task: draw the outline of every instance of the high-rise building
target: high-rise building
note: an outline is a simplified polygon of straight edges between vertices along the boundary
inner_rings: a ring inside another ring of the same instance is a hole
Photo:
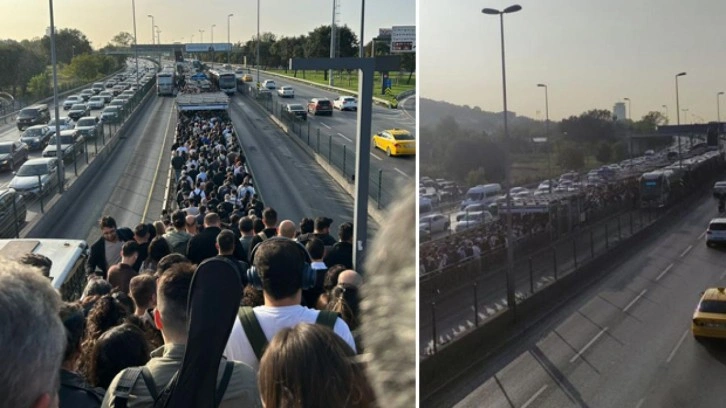
[[[624,102],[617,102],[614,104],[613,111],[613,116],[614,116],[616,120],[621,121],[627,119],[626,110],[626,106]]]

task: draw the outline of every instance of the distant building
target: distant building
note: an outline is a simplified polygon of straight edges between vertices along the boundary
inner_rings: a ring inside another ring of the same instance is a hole
[[[627,119],[626,110],[626,106],[624,102],[617,102],[614,104],[613,111],[613,115],[617,121],[621,121]]]

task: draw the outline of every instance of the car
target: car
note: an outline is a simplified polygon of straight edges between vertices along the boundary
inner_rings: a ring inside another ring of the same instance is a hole
[[[267,89],[270,90],[274,90],[276,89],[276,85],[274,80],[266,80],[262,82],[262,87]]]
[[[114,96],[112,92],[104,90],[104,91],[99,92],[98,96],[100,96],[104,98],[104,103],[106,103],[110,102],[113,98]]]
[[[129,95],[125,94],[121,94],[119,95],[115,98],[122,101],[125,103],[127,103],[130,99],[131,98]]]
[[[532,193],[527,188],[523,187],[514,187],[510,189],[510,195],[513,197],[519,197],[524,198],[529,197]]]
[[[253,80],[253,76],[250,74],[244,74],[242,77],[243,81],[246,82],[252,82]]]
[[[50,120],[50,116],[47,104],[39,104],[21,109],[16,118],[16,126],[21,131],[30,126],[41,124],[46,124]]]
[[[78,104],[74,104],[68,112],[68,116],[75,121],[84,116],[88,116],[90,114],[90,110],[88,106],[84,103],[80,103]]]
[[[294,89],[290,86],[281,86],[277,91],[279,97],[285,98],[286,97],[294,98]]]
[[[66,110],[66,111],[70,109],[72,105],[85,102],[84,101],[84,100],[81,96],[77,95],[72,95],[67,97],[63,103],[63,109]]]
[[[720,243],[726,242],[726,218],[715,218],[710,221],[707,229],[705,235],[706,245],[710,247],[715,244]]]
[[[307,112],[304,107],[300,104],[286,104],[285,109],[286,114],[290,117],[299,118],[303,120],[307,120]]]
[[[75,130],[86,139],[92,139],[96,137],[99,131],[99,127],[101,126],[100,121],[98,117],[91,116],[87,116],[79,119],[76,124]]]
[[[445,232],[450,229],[450,221],[449,217],[437,213],[423,216],[419,219],[419,229],[425,229],[428,233]]]
[[[129,98],[134,96],[135,93],[136,92],[130,89],[128,89],[124,91],[119,95],[124,96],[128,96]]]
[[[36,125],[28,128],[22,133],[20,137],[20,141],[28,145],[30,149],[36,150],[40,150],[44,148],[54,131],[53,129],[46,125]]]
[[[234,71],[235,74],[244,74],[244,69],[242,68],[236,68]]]
[[[329,99],[325,98],[313,98],[308,102],[307,109],[308,113],[315,115],[323,114],[327,114],[332,116],[333,112],[332,104]]]
[[[695,339],[699,341],[705,338],[726,338],[726,288],[722,287],[707,288],[702,294],[692,317],[691,326],[691,332]]]
[[[81,91],[79,95],[83,98],[84,101],[88,101],[90,98],[96,94],[93,89],[89,88]]]
[[[716,181],[713,187],[713,197],[716,198],[726,198],[726,181]]]
[[[100,96],[94,96],[89,99],[88,104],[88,105],[91,110],[98,109],[103,109],[104,105],[105,105],[105,101],[104,97]]]
[[[64,130],[72,129],[75,127],[75,123],[70,117],[64,116],[58,120],[58,124],[61,131]],[[52,134],[56,131],[56,119],[52,118],[47,125],[50,129]]]
[[[126,105],[125,100],[116,98],[117,99],[115,99],[108,103],[108,106],[115,106],[119,108],[121,113],[122,112],[125,110],[125,103]]]
[[[5,170],[14,171],[15,168],[27,160],[29,156],[29,151],[28,147],[25,143],[18,141],[0,141],[0,168]]]
[[[118,96],[119,94],[125,90],[125,88],[123,85],[117,84],[112,87],[112,90],[111,90],[114,96]]]
[[[338,109],[342,111],[350,110],[351,111],[357,111],[357,98],[350,96],[338,96],[333,102],[333,108]]]
[[[114,86],[116,85],[116,81],[112,79],[108,81],[104,85],[106,89],[110,89]]]
[[[61,155],[64,160],[69,159],[74,160],[76,155],[83,153],[84,138],[79,133],[76,129],[72,130],[62,131],[60,135],[60,146],[62,154]],[[42,155],[45,158],[51,158],[56,157],[57,147],[56,139],[57,135],[53,135],[45,149],[43,150]]]
[[[121,108],[118,106],[106,106],[101,113],[100,118],[103,123],[116,123],[119,121],[120,117]]]
[[[95,84],[94,82],[91,88],[94,92],[95,95],[97,95],[102,91],[105,89],[104,84],[101,82],[96,82]]]
[[[54,158],[39,158],[26,161],[17,171],[8,186],[23,195],[35,196],[36,195],[42,195],[50,191],[58,184],[57,167],[57,160]]]
[[[407,130],[394,128],[376,133],[373,137],[373,147],[385,151],[387,156],[415,155],[416,151],[416,145],[414,136],[409,132]]]
[[[7,238],[17,237],[26,220],[27,212],[26,202],[22,195],[17,192],[13,189],[4,189],[0,191],[0,237]]]
[[[494,205],[492,204],[477,203],[468,205],[462,210],[457,213],[455,217],[456,221],[460,221],[470,214],[478,215],[478,214],[489,211],[490,205]]]
[[[468,214],[454,225],[454,232],[458,233],[471,228],[488,223],[493,221],[493,216],[487,211],[483,212]]]

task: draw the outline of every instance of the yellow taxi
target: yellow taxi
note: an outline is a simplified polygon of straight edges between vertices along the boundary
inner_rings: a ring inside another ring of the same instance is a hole
[[[710,288],[704,291],[696,309],[694,312],[691,327],[693,335],[696,339],[707,337],[718,338],[726,338],[726,288],[720,287],[716,288]]]
[[[388,156],[415,155],[416,153],[416,144],[414,136],[409,132],[407,130],[394,128],[392,129],[382,131],[375,134],[372,141],[374,147],[385,151]]]
[[[242,76],[244,82],[252,82],[253,80],[253,78],[251,74],[244,74],[243,77]]]

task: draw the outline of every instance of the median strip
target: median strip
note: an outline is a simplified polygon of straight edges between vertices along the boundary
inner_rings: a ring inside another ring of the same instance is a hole
[[[572,363],[576,360],[592,346],[608,329],[608,327],[605,327],[589,342],[575,355],[570,359],[570,363]]]

